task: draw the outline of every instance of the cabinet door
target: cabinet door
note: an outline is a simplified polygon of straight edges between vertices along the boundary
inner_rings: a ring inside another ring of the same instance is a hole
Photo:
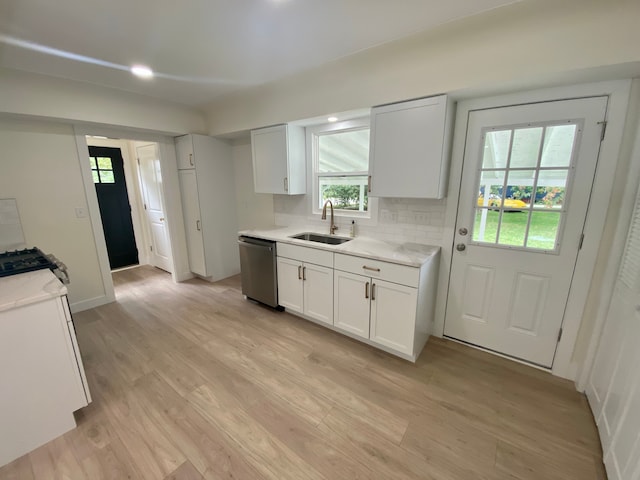
[[[334,271],[334,326],[353,334],[365,338],[369,339],[369,318],[370,302],[369,298],[370,294],[371,278],[340,271]]]
[[[443,198],[445,175],[443,152],[445,139],[446,113],[447,104],[446,95],[374,108],[371,117],[370,156],[371,188],[370,196],[386,197]]]
[[[191,169],[195,168],[195,160],[192,139],[191,135],[183,135],[185,136],[175,137],[176,153],[178,169]]]
[[[205,259],[200,212],[200,208],[195,170],[180,170],[179,174],[181,195],[187,245],[187,249],[190,269],[192,272],[202,276],[208,276]]]
[[[413,349],[417,303],[417,289],[379,280],[373,280],[371,291],[371,324],[370,339],[375,342],[408,355],[413,355]]]
[[[298,261],[282,257],[277,257],[277,264],[278,292],[278,304],[293,312],[303,313],[303,291],[302,268],[302,263]]]
[[[288,174],[287,163],[288,159],[287,136],[287,129],[286,125],[276,126],[258,130],[251,131],[252,145],[252,151],[254,175],[254,185],[256,193],[284,194],[288,193]]]
[[[311,318],[333,326],[333,269],[321,266],[304,263],[303,268],[304,298],[303,304],[304,306],[304,314]]]

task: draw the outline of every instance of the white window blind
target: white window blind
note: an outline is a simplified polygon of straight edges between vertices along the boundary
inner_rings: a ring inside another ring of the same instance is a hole
[[[620,282],[633,292],[640,293],[640,189],[639,191],[631,221],[627,242],[622,260],[619,277]]]

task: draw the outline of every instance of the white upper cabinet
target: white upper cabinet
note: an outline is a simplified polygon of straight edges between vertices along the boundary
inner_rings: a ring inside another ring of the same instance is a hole
[[[306,194],[305,139],[303,127],[288,125],[278,125],[251,131],[251,135],[255,193],[285,194],[289,195]]]
[[[453,103],[444,95],[377,107],[371,110],[370,161],[370,197],[391,197],[440,199],[445,197],[454,112]]]
[[[194,149],[191,135],[186,135],[175,138],[177,162],[179,170],[188,169],[195,169],[195,164]]]

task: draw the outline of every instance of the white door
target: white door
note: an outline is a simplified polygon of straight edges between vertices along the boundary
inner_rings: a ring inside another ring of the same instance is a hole
[[[456,227],[455,243],[445,324],[445,335],[546,367],[552,366],[581,239],[595,171],[607,105],[607,96],[499,108],[470,112]]]
[[[373,280],[371,291],[371,318],[370,339],[380,344],[409,355],[413,355],[413,345],[417,304],[417,289],[379,280]]]
[[[194,169],[188,170],[179,170],[179,177],[181,194],[187,244],[187,249],[190,271],[204,277],[208,276],[206,265],[203,239],[202,232],[202,224],[200,216],[200,208],[197,184],[196,173]]]
[[[333,326],[333,269],[321,266],[310,264],[303,264],[303,271],[304,297],[303,303],[304,309],[304,314],[311,318]]]
[[[303,313],[303,291],[302,268],[302,263],[298,261],[282,257],[277,257],[278,303],[288,310],[300,313]]]
[[[369,337],[369,323],[371,278],[336,270],[334,273],[334,326],[352,334],[368,339]]]
[[[156,144],[135,147],[139,162],[140,178],[142,190],[145,212],[151,233],[151,264],[172,273],[172,265],[170,249],[170,243],[165,218],[163,203],[162,180],[160,161]]]

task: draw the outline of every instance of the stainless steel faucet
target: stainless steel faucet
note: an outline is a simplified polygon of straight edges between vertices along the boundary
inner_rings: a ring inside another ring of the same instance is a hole
[[[330,234],[334,234],[338,227],[334,222],[334,209],[331,200],[326,200],[323,206],[321,219],[326,221],[326,214],[327,204],[329,204],[331,217],[330,218]]]

